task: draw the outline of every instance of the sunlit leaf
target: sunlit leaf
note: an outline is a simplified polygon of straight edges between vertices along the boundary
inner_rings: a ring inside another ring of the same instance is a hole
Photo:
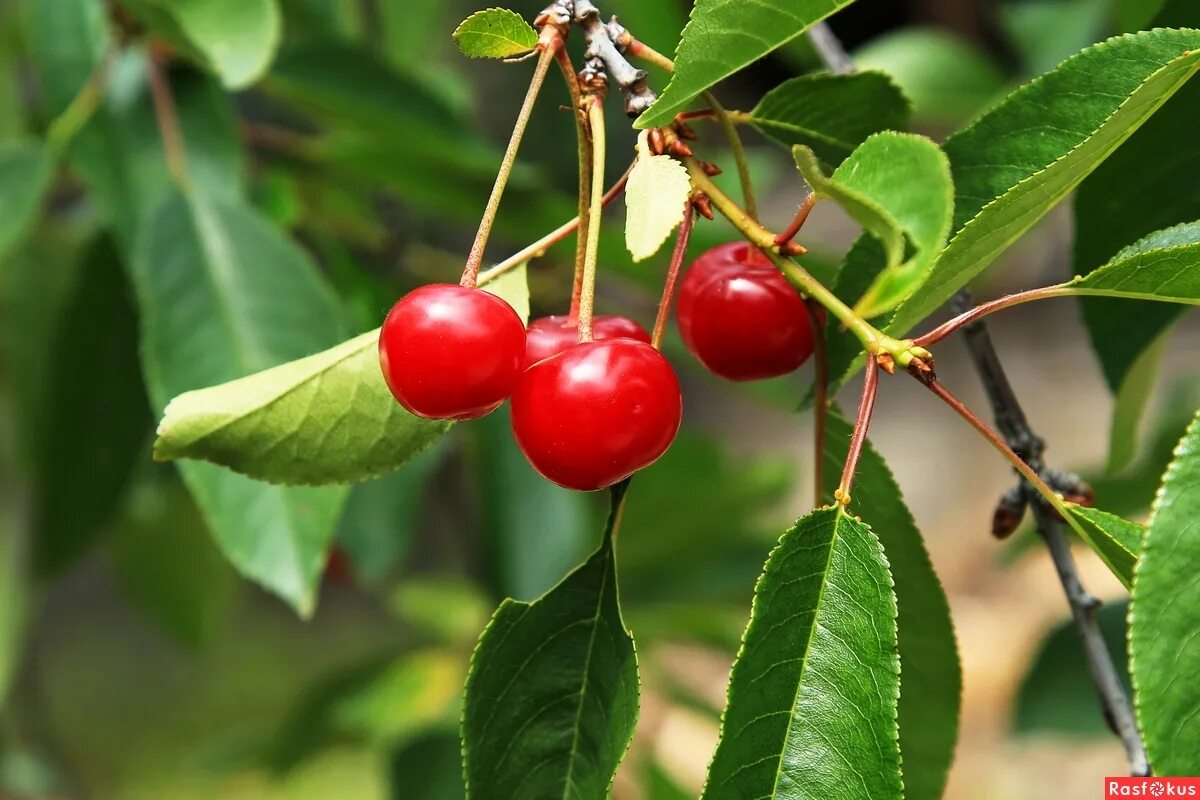
[[[655,104],[636,121],[636,127],[645,128],[666,125],[698,95],[718,82],[802,34],[810,27],[853,1],[851,0],[782,0],[770,3],[748,3],[737,0],[698,0],[692,10],[690,20],[684,29],[675,56],[675,75]]]
[[[1142,545],[1143,533],[1142,526],[1101,510],[1070,504],[1068,508],[1071,514],[1080,525],[1085,541],[1126,587],[1132,586],[1134,571]]]
[[[506,58],[532,51],[537,44],[538,34],[517,12],[501,8],[492,8],[477,12],[466,18],[453,32],[453,36],[464,55],[475,58]]]
[[[629,177],[625,192],[627,210],[625,232],[626,246],[635,262],[645,260],[656,253],[684,217],[691,187],[687,170],[679,162],[667,155],[650,155],[642,153]]]
[[[1149,758],[1157,775],[1193,775],[1200,766],[1200,753],[1194,744],[1200,739],[1200,690],[1190,677],[1200,673],[1200,638],[1196,637],[1195,609],[1200,602],[1200,587],[1195,566],[1200,562],[1200,540],[1195,531],[1200,512],[1200,415],[1196,417],[1176,449],[1175,459],[1166,472],[1143,542],[1141,558],[1135,572],[1130,613],[1130,651],[1137,715]]]

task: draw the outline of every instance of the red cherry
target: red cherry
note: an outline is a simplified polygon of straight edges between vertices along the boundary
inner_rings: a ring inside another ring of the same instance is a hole
[[[793,371],[809,358],[813,351],[813,339],[809,313],[804,300],[761,252],[744,241],[711,248],[695,260],[682,281],[677,308],[677,321],[684,344],[710,371],[729,380],[746,381],[779,376]]]
[[[526,339],[525,364],[526,368],[548,357],[563,351],[578,343],[578,324],[569,324],[567,315],[554,315],[534,320],[528,327]],[[611,315],[593,317],[593,340],[628,338],[650,343],[651,336],[640,324],[626,317]]]
[[[667,360],[649,344],[629,339],[611,339],[578,344],[527,369],[512,398],[512,429],[518,445],[535,469],[549,480],[568,488],[587,491],[608,487],[656,461],[672,443],[680,425],[683,403],[677,377]]]
[[[481,417],[493,411],[512,393],[524,363],[525,327],[515,310],[503,299],[479,289],[447,284],[434,284],[418,288],[401,298],[390,311],[380,333],[379,349],[381,368],[390,390],[403,407],[414,414],[425,418],[465,420]]]

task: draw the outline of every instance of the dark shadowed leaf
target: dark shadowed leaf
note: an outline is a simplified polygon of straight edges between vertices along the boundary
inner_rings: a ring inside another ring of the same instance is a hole
[[[707,800],[742,798],[869,798],[897,800],[902,796],[896,713],[900,687],[896,632],[896,602],[882,549],[869,527],[838,507],[819,508],[801,519],[782,538],[766,564],[756,590],[752,612],[730,680],[728,705],[723,716],[721,738],[711,764],[703,798]]]
[[[619,518],[622,488],[618,488],[604,541],[599,550],[547,594],[530,604],[506,599],[495,612],[474,653],[467,682],[463,722],[463,755],[469,797],[480,799],[498,797],[527,800],[552,796],[585,800],[607,796],[617,768],[629,744],[638,715],[639,682],[634,643],[621,618],[617,590],[613,533]]]
[[[846,75],[823,73],[800,76],[787,80],[766,94],[747,116],[748,120],[765,133],[787,146],[803,145],[812,149],[825,165],[836,167],[861,143],[872,134],[885,130],[902,130],[907,127],[911,104],[894,82],[884,73],[867,71]]]
[[[0,259],[4,256],[21,238],[35,219],[40,208],[42,198],[52,180],[54,163],[51,154],[43,143],[31,140],[20,140],[0,144]]]

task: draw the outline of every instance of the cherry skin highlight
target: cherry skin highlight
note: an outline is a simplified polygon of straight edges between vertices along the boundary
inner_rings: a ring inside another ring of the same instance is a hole
[[[525,371],[512,397],[512,428],[516,442],[534,468],[546,478],[562,486],[581,491],[599,490],[615,484],[657,460],[673,442],[681,421],[682,398],[675,372],[660,352],[644,342],[628,339],[610,339],[576,344],[565,351],[541,361]]]
[[[578,325],[569,323],[566,315],[553,315],[532,321],[527,329],[525,363],[526,368],[542,360],[565,350],[578,343]],[[593,317],[593,340],[627,338],[650,343],[651,336],[640,324],[626,317],[611,315],[602,315]]]
[[[798,368],[813,353],[813,337],[809,311],[803,299],[762,253],[748,243],[736,242],[709,249],[693,262],[681,283],[676,315],[681,337],[686,347],[714,374],[735,381],[748,381],[784,375]]]
[[[434,284],[418,288],[402,297],[393,307],[382,327],[379,343],[380,364],[386,382],[398,402],[411,413],[425,418],[463,420],[481,417],[496,409],[514,390],[524,362],[525,328],[518,314],[506,301],[481,289],[449,284]]]

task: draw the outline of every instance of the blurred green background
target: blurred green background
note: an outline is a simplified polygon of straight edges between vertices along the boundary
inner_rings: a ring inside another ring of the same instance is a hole
[[[459,695],[475,638],[501,597],[536,598],[586,555],[598,539],[603,498],[560,491],[537,477],[512,445],[505,410],[452,434],[399,473],[354,487],[341,518],[314,617],[307,621],[236,574],[217,548],[173,467],[149,459],[155,417],[139,372],[137,316],[126,274],[136,225],[170,183],[146,85],[143,2],[97,4],[115,35],[101,134],[122,162],[108,181],[66,159],[23,235],[9,237],[3,184],[35,179],[25,150],[73,95],[42,68],[47,55],[70,57],[77,37],[66,0],[0,0],[0,696],[0,798],[372,798],[461,799],[457,733]],[[530,68],[465,60],[448,33],[476,7],[460,0],[282,0],[283,42],[267,75],[248,89],[230,93],[181,54],[168,67],[194,177],[241,195],[302,245],[338,291],[343,326],[352,334],[375,327],[396,297],[414,285],[458,276]],[[775,538],[810,505],[809,418],[794,412],[810,380],[806,373],[748,388],[720,383],[699,369],[673,336],[666,347],[685,383],[685,426],[673,449],[634,483],[619,546],[622,600],[642,660],[643,720],[615,796],[651,800],[696,796],[715,738],[727,673],[761,565]],[[1011,476],[986,446],[912,388],[886,383],[873,436],[901,482],[950,595],[966,670],[962,741],[948,797],[1097,797],[1100,776],[1121,772],[1121,756],[1096,710],[1050,566],[1027,533],[1000,547],[986,535],[992,506]],[[831,20],[860,65],[890,71],[916,104],[915,128],[939,139],[1015,85],[1092,42],[1144,23],[1151,4],[1110,0],[862,0]],[[1183,369],[1199,355],[1194,322],[1181,327],[1138,460],[1121,476],[1102,475],[1110,401],[1071,305],[1023,308],[996,318],[994,334],[1055,464],[1089,473],[1102,508],[1134,517],[1144,514],[1165,461],[1198,398]],[[575,136],[564,89],[553,83],[538,104],[489,254],[499,259],[574,215]],[[599,308],[651,323],[666,257],[633,266],[621,243],[622,204],[616,203],[602,248]],[[1065,212],[1043,224],[977,287],[983,296],[1067,276],[1071,228]],[[819,67],[806,41],[796,41],[719,88],[728,108],[748,108],[783,78]],[[803,192],[784,152],[747,133],[768,226],[783,225]],[[602,5],[651,46],[670,54],[688,13],[684,0],[611,0]],[[531,265],[534,314],[562,312],[570,298],[570,241]],[[838,258],[857,231],[836,209],[820,207],[803,235],[814,262]],[[978,408],[986,407],[957,345],[943,345],[938,370]],[[610,113],[610,175],[619,174],[633,154],[628,121]],[[1088,581],[1118,601],[1120,589],[1091,555],[1079,552]],[[699,224],[692,253],[733,236],[726,224]],[[704,130],[703,154],[730,167],[717,136]],[[1111,608],[1104,620],[1119,643],[1122,613]],[[1053,785],[1033,790],[1028,776],[1049,774]],[[509,3],[532,19],[538,3]]]

